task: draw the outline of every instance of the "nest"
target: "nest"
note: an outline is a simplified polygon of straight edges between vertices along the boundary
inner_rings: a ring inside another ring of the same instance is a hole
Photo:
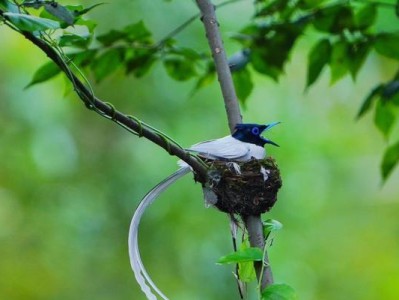
[[[273,158],[269,157],[262,160],[253,159],[246,162],[238,162],[212,161],[211,169],[207,186],[215,193],[217,200],[212,204],[222,211],[231,214],[237,214],[243,217],[251,215],[258,215],[270,210],[276,201],[278,191],[282,185],[279,169]],[[239,172],[238,170],[237,165],[239,166]]]

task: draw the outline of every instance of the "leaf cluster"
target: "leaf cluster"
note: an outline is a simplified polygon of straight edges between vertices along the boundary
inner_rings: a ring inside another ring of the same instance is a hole
[[[283,75],[285,67],[297,42],[304,34],[316,33],[317,39],[309,51],[306,84],[307,89],[314,85],[325,69],[330,69],[330,83],[334,84],[348,75],[355,80],[371,52],[395,61],[399,61],[399,32],[376,32],[375,25],[382,5],[389,8],[398,16],[399,1],[394,5],[376,1],[344,0],[333,1],[329,0],[255,0],[254,5],[254,13],[249,24],[231,38],[241,44],[243,50],[230,57],[230,64],[238,97],[244,105],[254,87],[251,77],[251,70],[276,81]],[[121,29],[114,29],[100,35],[94,33],[96,23],[83,17],[102,3],[96,4],[89,7],[67,5],[63,5],[55,1],[31,0],[20,3],[8,0],[0,0],[1,20],[13,26],[15,30],[31,32],[45,40],[65,55],[66,63],[72,67],[90,72],[98,83],[120,70],[137,77],[141,77],[148,73],[153,65],[158,61],[162,63],[168,75],[175,80],[182,81],[197,78],[195,90],[205,86],[215,79],[215,71],[209,56],[189,48],[178,46],[171,33],[160,41],[155,42],[151,32],[142,21],[127,25]],[[377,84],[365,99],[358,113],[359,118],[369,111],[374,111],[374,123],[388,140],[397,121],[399,81],[396,73],[389,82]],[[398,141],[386,149],[381,168],[383,180],[387,178],[399,161]],[[61,72],[52,62],[39,67],[28,86],[49,80]]]
[[[394,5],[372,1],[355,1],[300,0],[296,1],[280,0],[256,0],[255,5],[255,11],[251,23],[245,27],[237,34],[233,38],[242,44],[243,49],[249,53],[247,59],[241,59],[241,67],[233,74],[240,99],[245,102],[253,87],[249,67],[260,74],[271,78],[277,81],[284,72],[284,66],[288,61],[298,39],[305,34],[311,32],[318,37],[308,54],[308,62],[306,88],[310,88],[317,80],[325,69],[330,68],[330,83],[334,84],[348,75],[355,81],[368,56],[373,53],[399,62],[399,32],[376,32],[375,25],[381,6],[388,7],[398,15],[399,1]],[[395,75],[389,82],[378,84],[365,99],[358,115],[360,117],[374,108],[374,123],[387,139],[390,135],[392,130],[397,121],[399,101],[399,74]],[[385,181],[399,161],[399,141],[386,150],[381,167],[382,176]]]
[[[242,282],[247,283],[255,281],[256,278],[254,266],[254,262],[264,262],[264,257],[266,250],[270,247],[273,240],[273,233],[281,229],[283,225],[278,221],[273,219],[269,219],[263,222],[263,228],[265,239],[265,248],[261,249],[256,247],[250,247],[250,245],[247,237],[245,237],[238,250],[222,257],[218,260],[218,264],[238,264],[238,277]],[[297,299],[296,294],[293,288],[286,284],[273,284],[260,291],[260,285],[258,285],[259,291],[259,299],[264,300],[276,299],[283,300],[293,300]]]

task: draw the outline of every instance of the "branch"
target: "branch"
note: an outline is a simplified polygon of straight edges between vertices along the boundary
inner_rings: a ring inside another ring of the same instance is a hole
[[[222,92],[230,130],[232,133],[237,123],[242,123],[242,119],[238,102],[232,78],[223,44],[219,30],[219,24],[216,18],[215,9],[212,3],[208,0],[196,0],[198,6],[201,12],[202,16],[201,18],[205,28],[206,34],[211,51]]]
[[[227,58],[219,30],[219,24],[216,18],[215,8],[209,0],[196,0],[198,6],[202,15],[202,19],[205,29],[209,45],[211,50],[223,96],[230,129],[233,132],[235,125],[242,122],[241,114],[230,70],[228,65]],[[263,232],[262,220],[260,215],[248,216],[244,219],[245,226],[248,232],[251,246],[264,249],[265,243],[265,238]],[[273,283],[273,278],[269,262],[267,253],[265,252],[264,262],[255,262],[254,265],[258,280],[262,281],[260,285],[262,290],[269,285]],[[262,269],[262,263],[266,266]]]
[[[75,90],[79,97],[88,108],[98,113],[102,116],[113,121],[124,128],[140,137],[144,137],[166,150],[171,155],[177,156],[191,166],[198,177],[196,177],[200,182],[205,181],[206,175],[206,168],[202,162],[190,153],[186,151],[176,143],[163,134],[159,131],[144,123],[136,118],[122,113],[117,110],[111,105],[102,101],[94,95],[90,89],[73,73],[61,55],[50,45],[45,41],[35,36],[29,32],[19,30],[7,22],[5,22],[10,28],[21,34],[45,53],[66,75],[73,85]],[[6,21],[7,17],[3,15],[3,11],[0,9],[0,15]]]

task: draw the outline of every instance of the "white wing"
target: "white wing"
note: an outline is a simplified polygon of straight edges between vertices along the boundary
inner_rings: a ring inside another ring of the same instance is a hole
[[[250,154],[251,150],[250,144],[242,142],[236,139],[231,136],[227,136],[222,138],[203,142],[191,146],[188,150],[195,152],[199,154],[204,157],[211,159],[227,159],[246,160],[251,158]]]

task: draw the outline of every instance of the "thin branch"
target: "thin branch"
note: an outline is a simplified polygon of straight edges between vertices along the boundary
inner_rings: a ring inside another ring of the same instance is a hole
[[[248,229],[249,239],[251,246],[255,246],[265,250],[264,251],[263,262],[255,262],[254,264],[257,277],[260,282],[259,286],[261,287],[261,290],[270,285],[273,284],[273,277],[271,268],[267,252],[265,248],[265,239],[263,231],[263,226],[261,220],[261,216],[260,215],[256,216],[248,216],[244,218],[245,227]],[[251,227],[251,231],[249,230]]]
[[[155,47],[162,47],[165,42],[171,38],[177,35],[202,15],[198,13],[192,16],[183,23],[169,33],[165,36],[159,41],[157,42]],[[244,0],[227,0],[227,1],[220,3],[214,7],[219,8],[236,2],[243,1]]]
[[[227,59],[219,29],[219,24],[216,18],[215,8],[209,0],[196,0],[198,6],[201,12],[202,18],[201,16],[205,29],[207,38],[213,57],[218,78],[221,88],[228,120],[230,131],[233,132],[236,124],[242,122],[242,119],[237,97],[233,83],[232,76],[229,68]]]
[[[198,6],[201,12],[208,42],[211,49],[223,96],[230,129],[233,132],[235,125],[242,122],[242,118],[230,70],[228,65],[227,58],[219,30],[219,24],[216,17],[215,8],[209,0],[196,0]],[[248,232],[250,243],[252,247],[257,247],[264,250],[265,242],[262,220],[260,215],[248,216],[244,219],[245,226]],[[262,290],[269,285],[273,283],[273,278],[267,254],[265,250],[264,262],[256,262],[254,265],[258,280],[261,280],[261,285]]]

